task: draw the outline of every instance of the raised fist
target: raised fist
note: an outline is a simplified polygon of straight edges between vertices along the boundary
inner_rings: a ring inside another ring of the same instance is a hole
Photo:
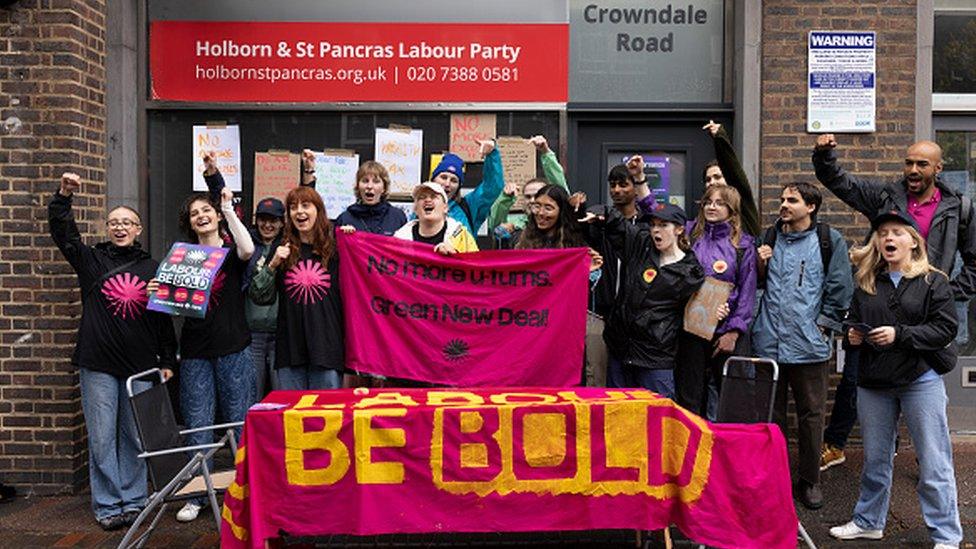
[[[60,194],[64,196],[70,196],[75,192],[80,189],[80,176],[71,172],[66,172],[62,174],[61,179]]]
[[[505,183],[505,185],[502,192],[507,196],[515,196],[518,191],[518,188],[516,184],[512,182]]]
[[[545,153],[550,150],[548,146],[547,139],[541,135],[537,135],[530,138],[529,140],[536,148],[539,153]]]
[[[837,146],[837,142],[833,133],[828,134],[824,134],[818,135],[815,146],[815,150],[821,150],[832,149]]]
[[[216,153],[213,151],[201,151],[201,157],[204,163],[205,170],[204,173],[206,175],[212,175],[218,171],[216,160]]]
[[[702,129],[707,131],[713,137],[715,137],[721,127],[721,124],[716,123],[711,119],[707,124],[702,127]]]
[[[314,172],[316,163],[315,159],[315,155],[313,151],[309,149],[303,149],[301,156],[302,166],[303,172]]]
[[[626,164],[628,172],[632,180],[639,183],[645,181],[646,177],[644,174],[644,160],[642,156],[643,155],[635,154],[628,160]]]
[[[282,244],[277,247],[275,251],[274,256],[268,266],[272,269],[276,268],[283,262],[287,260],[290,255],[291,251],[290,246],[286,244]]]
[[[232,204],[233,200],[233,192],[226,186],[221,189],[221,206]]]
[[[482,158],[483,158],[490,154],[495,148],[495,141],[491,139],[486,140],[478,140],[474,141],[479,145],[479,152]]]

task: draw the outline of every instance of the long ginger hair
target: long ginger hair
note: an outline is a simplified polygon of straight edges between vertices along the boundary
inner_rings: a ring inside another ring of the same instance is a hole
[[[289,191],[285,201],[286,213],[282,245],[287,245],[290,249],[290,254],[283,264],[285,269],[289,269],[295,265],[299,259],[301,239],[299,233],[292,220],[291,212],[292,206],[296,206],[302,202],[311,202],[318,212],[312,230],[312,240],[311,245],[314,253],[320,257],[324,268],[335,252],[336,248],[335,238],[332,224],[328,217],[325,206],[318,192],[309,187],[300,186]]]

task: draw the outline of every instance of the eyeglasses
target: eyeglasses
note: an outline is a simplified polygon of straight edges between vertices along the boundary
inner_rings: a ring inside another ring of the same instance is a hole
[[[703,201],[701,205],[703,207],[726,207],[727,203],[723,200],[711,200],[709,201]]]
[[[124,219],[122,220],[109,220],[107,223],[108,228],[112,229],[116,229],[120,228],[128,230],[141,225],[139,223],[128,219]]]

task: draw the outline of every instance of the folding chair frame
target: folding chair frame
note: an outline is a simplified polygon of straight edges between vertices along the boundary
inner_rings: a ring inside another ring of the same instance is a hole
[[[767,415],[767,423],[771,423],[775,404],[776,391],[779,375],[779,368],[778,364],[775,360],[769,359],[739,356],[731,356],[725,362],[723,366],[722,375],[723,379],[727,378],[730,363],[739,363],[766,364],[771,366],[772,374],[772,383],[770,389],[772,394]],[[798,538],[802,540],[811,549],[817,549],[815,544],[806,531],[803,525],[798,518]],[[699,548],[704,549],[705,545],[700,545]]]
[[[187,464],[161,489],[157,489],[149,497],[145,506],[127,532],[118,548],[142,547],[158,523],[170,502],[194,499],[205,494],[209,499],[216,527],[219,534],[221,518],[211,474],[207,463],[219,449],[229,444],[233,455],[237,454],[237,444],[234,429],[243,425],[242,421],[182,430],[178,432],[182,436],[192,433],[208,431],[226,431],[217,443],[177,447],[141,453],[137,457],[146,460],[153,457],[177,453],[195,452]],[[127,394],[130,399],[135,396],[133,389],[133,382],[141,378],[157,376],[160,384],[166,381],[161,370],[154,368],[129,377],[126,383]],[[197,475],[200,470],[206,486],[206,492],[172,495]],[[145,531],[137,537],[138,530],[157,506],[159,507]]]

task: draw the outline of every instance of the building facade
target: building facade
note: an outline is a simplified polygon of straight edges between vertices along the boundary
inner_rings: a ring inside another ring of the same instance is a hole
[[[423,130],[420,174],[429,173],[432,155],[449,149],[453,114],[493,114],[496,135],[545,135],[566,168],[570,187],[586,192],[592,202],[605,201],[607,167],[636,152],[651,157],[655,184],[665,198],[692,210],[701,193],[701,169],[714,153],[702,125],[712,118],[728,127],[767,224],[775,219],[781,185],[793,181],[815,181],[809,155],[816,136],[808,131],[810,32],[874,32],[874,131],[838,134],[840,159],[852,173],[884,180],[899,176],[905,148],[917,139],[936,139],[946,151],[944,180],[972,196],[976,193],[976,34],[976,2],[959,0],[821,1],[695,0],[688,3],[624,0],[546,0],[532,3],[504,0],[487,4],[428,0],[401,12],[378,0],[338,3],[291,0],[276,3],[172,0],[20,0],[0,8],[0,460],[0,479],[47,494],[80,486],[88,473],[77,373],[69,363],[81,307],[75,278],[46,233],[46,205],[62,171],[77,171],[85,182],[75,202],[81,232],[92,241],[104,237],[105,208],[127,203],[145,213],[144,243],[157,258],[179,237],[176,212],[193,179],[193,126],[238,126],[242,208],[251,210],[256,152],[344,149],[366,160],[374,157],[376,129],[398,125]],[[976,358],[964,357],[946,380],[954,429],[976,429]],[[853,242],[864,238],[866,220],[830,196],[821,216]],[[469,165],[468,183],[481,179],[477,163]],[[964,355],[976,355],[967,338]],[[268,82],[272,69],[283,79]]]

